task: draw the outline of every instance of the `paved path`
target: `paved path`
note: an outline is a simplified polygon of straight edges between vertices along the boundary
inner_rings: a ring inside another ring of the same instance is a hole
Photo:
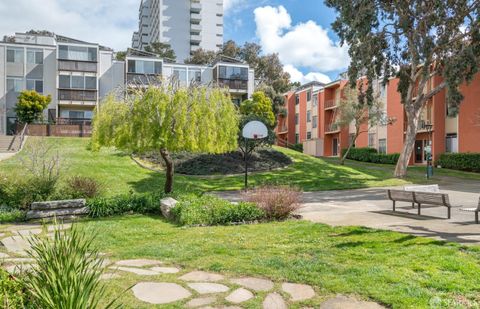
[[[356,225],[398,231],[420,236],[426,236],[438,239],[458,242],[464,244],[480,244],[480,226],[474,223],[474,214],[459,211],[458,207],[477,207],[480,195],[480,181],[454,179],[457,181],[443,181],[440,185],[441,191],[449,194],[451,204],[455,206],[452,210],[452,216],[450,220],[446,219],[447,211],[446,207],[432,207],[426,206],[422,207],[422,216],[416,216],[417,209],[412,209],[409,203],[397,203],[397,212],[392,212],[392,202],[387,199],[385,193],[385,188],[375,188],[352,190],[309,192],[303,194],[303,206],[299,212],[305,219],[335,226],[343,226]],[[226,199],[239,201],[241,195],[237,192],[222,192],[218,194]]]
[[[17,154],[16,152],[9,152],[5,153],[1,152],[0,155],[0,161],[5,160]]]

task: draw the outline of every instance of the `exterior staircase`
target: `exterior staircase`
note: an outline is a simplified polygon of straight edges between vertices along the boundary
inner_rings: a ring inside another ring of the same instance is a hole
[[[19,150],[21,146],[20,144],[21,138],[20,140],[19,136],[14,136],[0,135],[0,153],[2,153],[15,152]]]

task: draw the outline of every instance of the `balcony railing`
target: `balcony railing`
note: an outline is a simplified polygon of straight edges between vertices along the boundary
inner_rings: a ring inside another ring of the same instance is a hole
[[[60,118],[56,118],[56,124],[67,125],[86,125],[90,126],[92,123],[92,119],[84,118],[62,118],[58,117]]]
[[[96,101],[97,99],[97,91],[95,90],[71,90],[59,89],[58,92],[58,99],[60,100],[77,101]]]
[[[432,122],[428,120],[423,120],[422,118],[419,123],[418,132],[428,132],[429,130],[433,130],[433,124]]]
[[[243,90],[247,91],[248,89],[248,81],[246,80],[238,80],[222,79],[218,79],[218,83],[220,87],[227,87],[232,90]]]
[[[127,78],[126,78],[128,86],[129,85],[139,86],[148,85],[160,85],[161,83],[161,75],[149,75],[143,74],[127,73]]]
[[[58,60],[58,70],[61,71],[69,71],[90,72],[97,72],[97,63],[95,62],[72,61],[70,60]]]
[[[325,109],[329,109],[334,108],[337,106],[336,102],[337,101],[333,99],[331,100],[326,100],[325,103]]]
[[[280,127],[279,125],[277,132],[280,133],[284,133],[288,132],[288,127],[285,125],[281,125]]]
[[[340,129],[340,128],[337,124],[333,123],[331,124],[326,124],[325,127],[325,133],[334,133],[339,131]]]

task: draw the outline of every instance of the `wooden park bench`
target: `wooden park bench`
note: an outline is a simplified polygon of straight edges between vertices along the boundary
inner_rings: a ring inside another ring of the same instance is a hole
[[[480,197],[479,199],[478,206],[475,208],[460,208],[461,211],[468,212],[474,212],[475,214],[475,220],[476,224],[479,224],[479,220],[480,204]]]
[[[396,202],[400,201],[403,202],[407,202],[418,205],[418,215],[421,215],[421,206],[426,205],[443,206],[447,207],[448,219],[452,218],[451,217],[451,203],[450,205],[448,194],[429,192],[408,191],[402,190],[392,190],[388,189],[387,192],[387,196],[393,203],[393,211],[396,211]]]

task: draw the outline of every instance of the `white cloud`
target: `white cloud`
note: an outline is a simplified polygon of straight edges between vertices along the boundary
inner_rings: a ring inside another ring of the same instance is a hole
[[[307,83],[312,81],[316,81],[324,83],[328,83],[332,81],[331,80],[330,77],[325,74],[318,72],[309,72],[309,73],[305,75],[300,71],[294,67],[295,66],[289,64],[284,66],[284,71],[289,73],[291,77],[291,81],[294,82],[299,82],[302,84]]]
[[[244,1],[240,0],[224,0],[223,4],[224,8],[224,12],[227,13],[236,6],[242,3]]]
[[[78,39],[98,43],[120,50],[130,46],[132,33],[136,30],[137,26],[139,0],[104,0],[100,1],[96,0],[18,0],[14,1],[0,1],[0,23],[1,35],[11,34],[31,30],[46,30]]]
[[[274,7],[270,6],[265,6],[254,9],[257,36],[265,53],[278,53],[280,59],[285,66],[285,69],[292,75],[292,79],[298,81],[309,81],[313,80],[326,81],[328,77],[320,72],[330,72],[347,69],[350,60],[347,46],[342,47],[337,43],[332,41],[328,35],[328,31],[313,21],[309,21],[292,25],[292,18],[283,6]],[[304,68],[313,71],[305,75],[296,68],[300,67]]]

